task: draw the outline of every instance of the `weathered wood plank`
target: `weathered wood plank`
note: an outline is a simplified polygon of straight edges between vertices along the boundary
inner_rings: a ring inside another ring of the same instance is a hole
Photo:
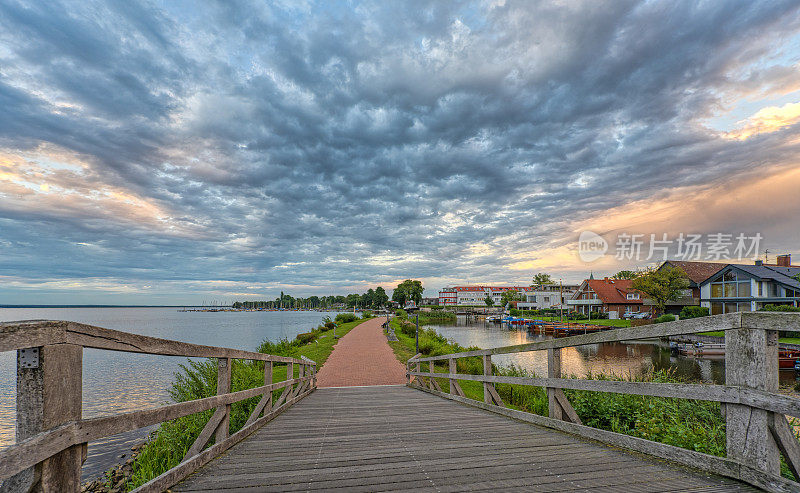
[[[552,380],[561,378],[561,348],[549,348],[547,351],[547,364],[548,378]],[[550,418],[559,420],[563,419],[563,411],[556,399],[554,392],[556,389],[552,387],[547,387],[546,391],[548,398],[548,410]]]
[[[492,370],[491,355],[483,355],[482,361],[483,367],[483,376],[492,376]],[[492,384],[487,382],[486,380],[483,380],[483,393],[484,403],[488,404],[492,404],[492,396],[490,392],[489,388]]]
[[[226,412],[224,406],[216,409],[214,413],[204,427],[184,456],[182,462],[201,452],[226,416]]]
[[[298,401],[313,392],[310,390],[305,393],[294,397],[248,426],[241,429],[220,443],[216,443],[207,449],[145,484],[132,491],[136,493],[161,493],[219,455],[246,438]]]
[[[794,397],[753,389],[734,386],[703,384],[680,384],[616,381],[573,379],[569,378],[557,379],[530,377],[491,376],[463,374],[452,374],[447,377],[461,380],[484,381],[499,383],[568,389],[674,398],[679,398],[742,404],[792,416],[800,417],[800,399]],[[419,376],[428,376],[428,373],[419,373]]]
[[[299,378],[289,382],[285,381],[242,391],[149,409],[130,412],[112,416],[86,419],[49,430],[0,450],[0,478],[6,478],[70,446],[93,441],[108,436],[160,423],[260,395],[267,390],[275,390],[287,387],[291,383],[297,383]]]
[[[776,393],[778,388],[778,332],[759,329],[742,328],[726,332],[725,337],[726,348],[725,365],[726,384]],[[771,435],[769,428],[771,412],[739,404],[731,403],[726,405],[726,451],[728,457],[750,465],[762,471],[775,475],[780,474],[780,452]]]
[[[797,492],[797,484],[780,476],[764,473],[747,464],[730,459],[713,456],[669,445],[567,422],[512,409],[488,405],[482,402],[425,389],[418,389],[438,396],[523,421],[551,428],[568,433],[679,463],[691,467],[703,469],[719,475],[741,480],[772,492]]]
[[[193,344],[113,330],[75,322],[43,320],[39,321],[5,322],[0,324],[0,351],[7,351],[53,344],[69,343],[85,347],[118,351],[173,356],[212,358],[228,358],[283,362],[302,362],[297,359],[248,351]]]
[[[792,428],[783,415],[772,413],[769,425],[771,434],[791,471],[795,478],[800,478],[800,443],[795,435]]]
[[[510,410],[481,402],[479,406],[499,411],[495,414],[437,399],[438,391],[415,392],[405,387],[353,389],[323,389],[281,417],[274,427],[265,428],[171,490],[178,491],[316,491],[337,489],[348,492],[403,490],[430,491],[460,491],[476,489],[503,489],[549,491],[570,491],[611,486],[625,492],[640,491],[639,485],[659,482],[662,491],[701,491],[705,488],[742,487],[731,480],[699,474],[664,463],[645,459],[605,446],[498,416]],[[409,422],[421,422],[424,426],[387,428],[386,424],[401,417]],[[311,429],[306,425],[310,419],[317,424]],[[449,373],[435,376],[449,377]],[[560,421],[564,425],[579,426]]]
[[[562,420],[564,416],[571,422],[577,424],[582,425],[582,421],[564,393],[562,389],[553,388],[552,392],[557,404],[562,409]]]
[[[222,395],[230,393],[232,370],[232,365],[233,361],[229,358],[220,358],[218,361],[217,395]],[[216,443],[220,443],[229,437],[231,404],[225,404],[217,408],[217,412],[222,412],[223,416],[216,428],[214,433]]]

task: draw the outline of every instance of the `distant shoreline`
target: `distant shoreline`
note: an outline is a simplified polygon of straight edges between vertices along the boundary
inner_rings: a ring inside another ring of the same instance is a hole
[[[104,305],[98,304],[76,305],[44,305],[0,304],[0,308],[185,308],[209,308],[208,306],[194,305]],[[224,307],[220,306],[220,308],[228,308]]]

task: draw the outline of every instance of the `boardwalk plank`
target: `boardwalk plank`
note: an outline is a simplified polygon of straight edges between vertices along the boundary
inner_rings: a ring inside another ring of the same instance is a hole
[[[174,487],[173,491],[226,491],[245,492],[338,490],[345,491],[493,491],[531,489],[538,491],[619,491],[648,493],[663,491],[756,491],[749,487],[728,479],[711,476],[572,436],[488,413],[401,386],[320,389],[278,417],[275,421]]]

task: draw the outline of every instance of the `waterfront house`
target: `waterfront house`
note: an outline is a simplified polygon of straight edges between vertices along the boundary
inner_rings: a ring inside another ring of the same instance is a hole
[[[533,309],[540,309],[559,308],[566,305],[567,300],[571,299],[573,294],[578,290],[579,285],[575,284],[551,284],[532,287],[522,293],[525,299],[516,304],[517,308],[530,310]]]
[[[755,311],[769,304],[798,306],[800,302],[800,267],[791,265],[791,258],[787,255],[779,257],[779,264],[767,264],[756,260],[755,265],[729,264],[725,266],[717,273],[700,284],[700,305],[709,308],[711,315],[741,311]]]
[[[439,305],[444,306],[485,306],[485,300],[487,296],[491,297],[495,305],[499,306],[503,294],[508,291],[515,291],[524,297],[529,293],[533,291],[534,287],[518,286],[495,286],[472,285],[464,286],[446,287],[439,291]]]
[[[625,313],[651,312],[651,307],[643,304],[643,294],[631,287],[633,280],[619,280],[606,277],[602,279],[595,279],[591,278],[583,281],[577,290],[567,302],[569,308],[585,315],[598,312],[608,313],[611,319],[622,318]]]
[[[684,272],[689,280],[689,288],[677,299],[666,303],[664,313],[673,314],[679,314],[681,310],[684,306],[699,306],[701,297],[700,288],[701,283],[705,281],[725,267],[723,263],[688,261],[667,260],[661,264],[657,270],[661,270],[669,267],[678,269]],[[648,304],[648,300],[645,300],[645,304]]]

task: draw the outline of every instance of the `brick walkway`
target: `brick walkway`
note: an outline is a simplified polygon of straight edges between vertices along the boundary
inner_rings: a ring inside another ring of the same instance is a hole
[[[386,339],[381,326],[386,318],[378,317],[360,324],[339,340],[330,356],[318,373],[318,387],[333,387],[404,384],[406,380],[404,367],[396,358]]]

